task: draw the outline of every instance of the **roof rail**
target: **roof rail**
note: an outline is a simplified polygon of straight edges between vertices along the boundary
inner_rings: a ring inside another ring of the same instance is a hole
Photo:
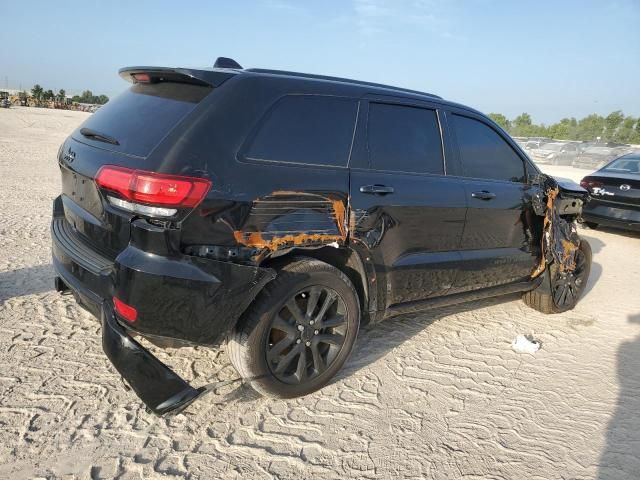
[[[341,82],[386,89],[403,92],[427,96],[440,99],[443,98],[434,94],[393,86],[371,82],[350,79],[346,78],[312,74],[289,71],[254,68],[244,69],[248,72],[267,74],[273,75],[292,76],[304,78]]]

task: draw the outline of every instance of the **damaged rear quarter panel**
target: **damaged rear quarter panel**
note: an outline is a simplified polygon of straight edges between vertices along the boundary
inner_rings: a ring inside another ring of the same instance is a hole
[[[295,247],[315,247],[329,245],[344,246],[347,240],[346,209],[345,192],[329,192],[321,193],[298,191],[276,191],[257,199],[253,202],[241,228],[234,230],[233,235],[238,244],[255,249],[254,259],[258,262],[274,252]]]

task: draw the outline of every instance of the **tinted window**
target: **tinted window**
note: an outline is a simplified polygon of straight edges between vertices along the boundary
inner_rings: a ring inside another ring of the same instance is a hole
[[[524,167],[521,159],[499,134],[491,128],[477,120],[457,115],[453,115],[452,121],[461,156],[465,176],[476,178],[481,178],[520,182],[524,181]]]
[[[354,130],[357,107],[357,101],[350,99],[323,96],[291,95],[279,100],[263,121],[247,152],[249,158],[275,161],[322,165],[346,166]]]
[[[136,84],[100,108],[80,126],[113,137],[118,141],[119,145],[89,140],[80,134],[78,129],[72,136],[79,141],[94,143],[104,149],[109,149],[138,156],[147,156],[156,145],[213,89],[207,87],[167,82],[154,84]]]
[[[424,173],[443,174],[443,158],[440,132],[435,110],[377,103],[370,103],[368,126],[368,144],[371,169]]]

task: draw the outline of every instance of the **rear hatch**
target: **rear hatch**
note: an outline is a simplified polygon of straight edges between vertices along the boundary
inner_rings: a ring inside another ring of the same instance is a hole
[[[154,182],[165,181],[168,177],[142,176],[147,172],[168,172],[161,158],[153,155],[155,148],[202,103],[205,98],[230,75],[208,71],[191,71],[140,67],[121,70],[121,76],[132,81],[133,85],[123,93],[106,104],[84,122],[61,146],[58,157],[62,178],[62,200],[66,227],[97,250],[113,259],[129,242],[129,226],[132,219],[155,203],[141,192],[133,200],[122,184],[134,179],[145,188],[155,187]],[[110,180],[99,187],[95,179],[100,173],[104,178],[105,170],[110,170]],[[185,209],[177,208],[171,218],[184,213]]]

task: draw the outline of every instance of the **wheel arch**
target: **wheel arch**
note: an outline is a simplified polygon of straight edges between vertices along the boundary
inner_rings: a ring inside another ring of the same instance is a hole
[[[363,325],[370,321],[369,308],[369,285],[367,276],[364,265],[360,256],[354,249],[347,247],[324,246],[317,248],[296,248],[289,250],[283,254],[270,256],[266,258],[261,262],[260,266],[278,269],[300,257],[308,257],[323,261],[333,266],[341,271],[349,278],[357,292],[361,313],[361,321]]]

